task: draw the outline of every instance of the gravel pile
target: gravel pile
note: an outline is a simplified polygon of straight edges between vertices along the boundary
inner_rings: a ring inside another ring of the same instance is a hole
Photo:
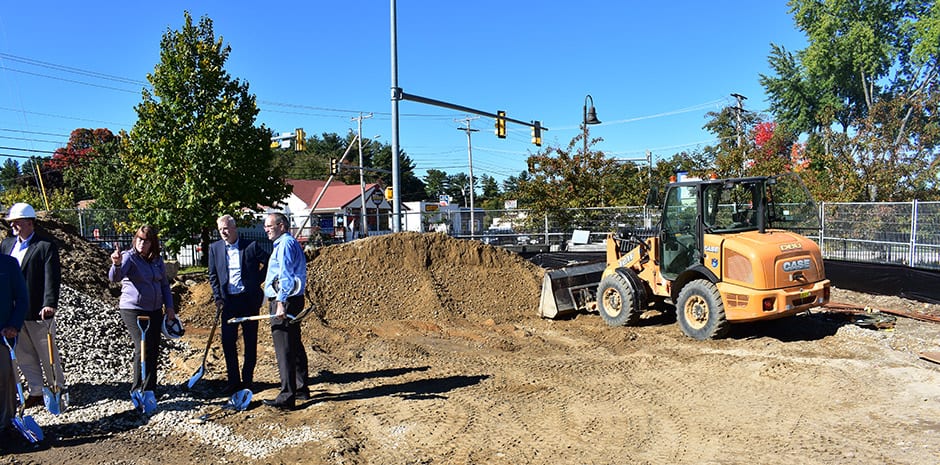
[[[45,436],[52,442],[66,442],[75,438],[101,438],[128,433],[154,439],[164,437],[185,437],[192,441],[255,459],[267,457],[284,448],[309,442],[319,442],[335,436],[336,432],[309,427],[286,429],[274,423],[262,438],[240,436],[231,427],[212,421],[233,413],[220,408],[227,399],[217,397],[203,380],[191,391],[181,384],[170,384],[173,367],[171,358],[200,356],[201,349],[194,350],[182,340],[162,339],[158,389],[158,410],[152,414],[143,416],[134,411],[129,394],[133,345],[115,305],[86,295],[67,286],[62,286],[57,317],[59,328],[57,343],[63,359],[71,403],[64,413],[53,416],[43,407],[29,408],[25,414],[33,417],[42,429]],[[214,418],[206,422],[193,422],[195,418],[207,414]]]
[[[110,252],[83,239],[74,228],[53,218],[39,218],[36,228],[53,238],[59,247],[62,266],[62,284],[57,315],[58,334],[56,344],[61,352],[71,405],[59,416],[51,415],[43,406],[27,409],[25,415],[32,416],[41,427],[48,443],[55,448],[86,441],[96,441],[127,434],[149,441],[168,436],[180,437],[227,452],[240,454],[252,458],[266,457],[289,445],[321,440],[330,435],[307,428],[288,430],[279,426],[267,433],[280,441],[241,437],[229,428],[212,420],[202,424],[189,423],[191,419],[219,409],[227,399],[217,397],[218,386],[211,380],[200,381],[190,392],[184,384],[192,373],[178,365],[181,360],[190,361],[203,355],[204,337],[195,349],[182,340],[162,340],[157,391],[158,411],[144,417],[133,410],[129,393],[132,370],[133,344],[116,307],[120,286],[107,280]],[[206,326],[197,320],[204,307],[198,307],[199,312],[179,312],[187,326]],[[177,299],[190,292],[188,288],[177,281],[172,288]],[[0,218],[0,239],[10,236],[9,223]],[[109,463],[107,457],[100,457],[101,463]],[[225,410],[219,418],[232,413]]]

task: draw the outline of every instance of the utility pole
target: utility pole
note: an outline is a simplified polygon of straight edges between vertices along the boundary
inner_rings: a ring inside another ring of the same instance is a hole
[[[738,93],[732,93],[731,96],[736,98],[738,106],[734,107],[736,115],[736,122],[737,144],[738,148],[742,147],[742,115],[744,110],[743,107],[743,101],[748,98]]]
[[[467,136],[469,169],[469,183],[470,221],[469,225],[471,240],[474,236],[475,232],[475,215],[474,192],[474,182],[472,156],[472,149],[471,136],[472,132],[476,132],[479,130],[470,128],[470,122],[479,117],[473,118],[468,117],[463,120],[457,120],[458,122],[462,121],[466,124],[466,128],[456,128],[465,132]]]
[[[744,111],[742,102],[748,98],[738,93],[732,93],[731,96],[737,99],[737,106],[733,108],[735,110],[736,118],[736,146],[742,151],[741,155],[742,159],[742,174],[746,169],[746,151],[743,147],[742,142],[742,137],[743,127],[742,116]]]
[[[373,117],[372,112],[364,116],[362,112],[360,112],[358,117],[351,118],[358,122],[358,140],[359,164],[360,192],[361,196],[360,200],[361,204],[360,211],[360,237],[367,237],[368,234],[366,226],[365,186],[364,175],[364,163],[362,147],[362,120]],[[378,211],[378,206],[375,207]]]

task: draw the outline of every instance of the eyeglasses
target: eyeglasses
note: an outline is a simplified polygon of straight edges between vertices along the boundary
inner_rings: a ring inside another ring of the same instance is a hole
[[[144,237],[136,236],[135,238],[140,241],[143,242],[153,242],[149,239]]]

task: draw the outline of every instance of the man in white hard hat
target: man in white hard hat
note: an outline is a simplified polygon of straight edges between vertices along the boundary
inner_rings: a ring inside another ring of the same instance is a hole
[[[58,247],[49,237],[36,232],[35,227],[36,214],[32,206],[26,203],[15,203],[10,209],[6,219],[11,225],[13,236],[4,239],[0,245],[0,253],[13,256],[18,261],[27,284],[29,296],[29,309],[15,349],[18,364],[26,380],[29,395],[25,402],[27,407],[42,405],[44,380],[51,386],[54,379],[60,393],[67,392],[60,356],[57,348],[53,343],[52,358],[50,362],[49,334],[55,339],[56,325],[55,318],[60,292],[61,272]]]

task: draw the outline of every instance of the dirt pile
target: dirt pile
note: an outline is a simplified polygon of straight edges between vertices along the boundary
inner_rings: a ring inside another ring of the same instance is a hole
[[[110,252],[84,239],[75,227],[50,217],[41,217],[36,219],[36,230],[40,233],[51,237],[59,248],[62,274],[62,283],[74,289],[93,297],[116,303],[116,298],[120,292],[120,286],[109,283],[107,275],[110,264]],[[10,224],[5,220],[0,220],[0,241],[12,234]]]
[[[308,261],[307,297],[320,307],[319,313],[327,323],[353,324],[364,321],[452,318],[465,318],[477,321],[491,319],[497,323],[520,320],[535,315],[537,311],[542,270],[515,254],[480,242],[455,239],[443,234],[402,233],[370,238],[323,249]]]
[[[446,320],[457,318],[475,321],[491,320],[495,323],[515,321],[536,315],[539,299],[542,270],[519,256],[504,249],[472,241],[455,239],[443,234],[422,234],[409,232],[374,237],[319,249],[308,255],[308,281],[306,295],[316,306],[316,313],[325,324],[338,326],[389,320]],[[187,321],[198,325],[211,324],[211,293],[208,283],[193,283],[181,304],[181,314]]]

